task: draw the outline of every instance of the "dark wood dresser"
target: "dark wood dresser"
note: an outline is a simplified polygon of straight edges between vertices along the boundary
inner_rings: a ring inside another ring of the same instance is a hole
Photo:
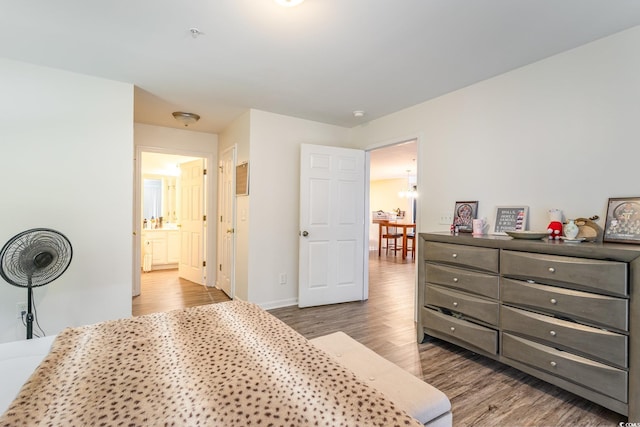
[[[418,297],[418,341],[422,342],[428,334],[500,361],[629,417],[629,421],[640,422],[640,247],[635,245],[512,239],[506,236],[473,236],[469,234],[419,233]]]

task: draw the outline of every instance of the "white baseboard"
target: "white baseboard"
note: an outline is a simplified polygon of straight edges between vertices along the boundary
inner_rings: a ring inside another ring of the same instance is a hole
[[[258,304],[262,309],[267,310],[278,308],[293,306],[298,304],[298,299],[296,298],[292,298],[288,299],[280,300],[275,301],[259,303]]]

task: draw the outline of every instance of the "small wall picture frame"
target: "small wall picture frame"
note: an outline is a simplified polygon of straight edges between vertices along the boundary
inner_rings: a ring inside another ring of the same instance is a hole
[[[622,198],[609,198],[608,203],[606,220],[603,238],[604,242],[629,243],[636,244],[640,244],[640,197],[626,197]]]
[[[245,196],[249,195],[249,163],[245,162],[236,166],[236,175],[235,179],[236,181],[236,187],[235,192],[236,196]]]
[[[497,206],[496,210],[494,226],[494,234],[503,235],[507,235],[506,231],[526,231],[528,224],[528,218],[529,206]]]
[[[455,203],[453,226],[457,228],[459,232],[467,232],[471,233],[473,230],[473,219],[477,218],[478,201],[458,201]]]

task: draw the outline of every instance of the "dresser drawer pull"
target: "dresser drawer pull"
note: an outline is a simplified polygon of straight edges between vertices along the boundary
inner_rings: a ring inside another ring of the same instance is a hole
[[[555,331],[552,330],[549,332],[551,336],[555,337],[557,334]]]
[[[550,365],[555,368],[557,365],[558,364],[554,361],[552,361],[551,360]]]
[[[549,266],[548,271],[551,273],[555,273],[556,270],[554,269],[556,268],[550,267]]]
[[[458,254],[457,256],[457,253],[453,253],[452,256],[453,258],[457,258]]]
[[[557,300],[555,298],[551,298],[550,301],[550,303],[555,305],[556,303],[557,305]]]
[[[455,307],[459,306],[458,305],[458,302],[453,302],[452,306],[453,305]]]
[[[454,277],[453,280],[454,283],[456,283],[460,280],[456,277]]]
[[[455,327],[451,326],[453,327],[450,327],[451,332],[454,332],[455,331]]]

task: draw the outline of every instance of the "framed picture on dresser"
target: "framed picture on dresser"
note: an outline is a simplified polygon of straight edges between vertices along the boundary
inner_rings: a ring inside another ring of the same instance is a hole
[[[625,198],[609,198],[608,203],[606,221],[603,241],[608,242],[627,243],[640,244],[640,197],[627,197]]]
[[[453,226],[458,228],[458,232],[467,232],[471,233],[473,230],[473,219],[477,218],[478,201],[456,201],[453,218]]]
[[[522,231],[527,230],[528,206],[497,206],[496,210],[494,230],[494,234],[507,235],[506,231]]]

